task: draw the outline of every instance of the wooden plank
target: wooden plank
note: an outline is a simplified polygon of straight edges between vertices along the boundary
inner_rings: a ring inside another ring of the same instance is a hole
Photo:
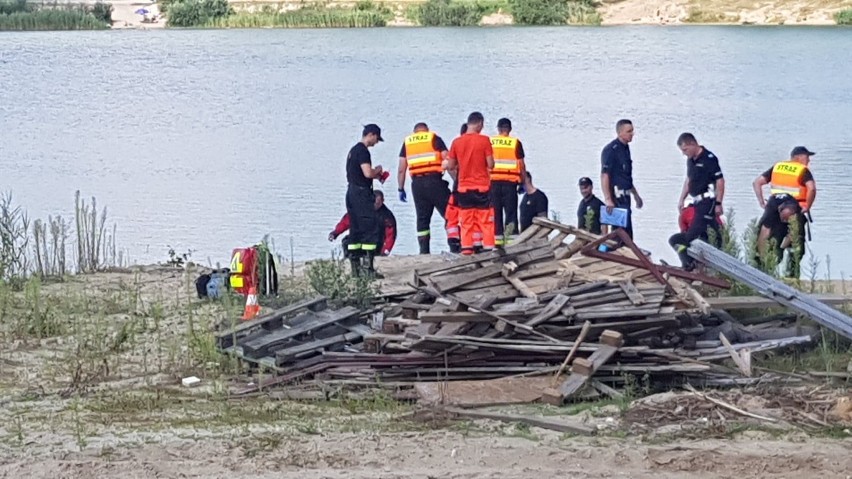
[[[538,300],[537,295],[520,279],[512,275],[512,271],[504,266],[504,267],[501,273],[503,277],[519,291],[523,296],[528,298]]]
[[[559,294],[550,301],[543,311],[524,323],[528,326],[533,327],[545,322],[557,315],[570,300],[569,296]],[[496,325],[496,329],[500,330],[501,322]]]
[[[714,309],[734,310],[743,309],[762,309],[778,307],[784,307],[776,301],[772,299],[760,296],[723,296],[706,298],[707,303]],[[832,306],[840,306],[848,304],[852,304],[852,296],[848,297],[826,294],[820,295],[812,295],[815,299],[825,304]]]
[[[527,252],[545,246],[549,246],[549,242],[545,240],[537,240],[535,241],[529,241],[519,244],[512,244],[502,249],[502,251],[497,250],[457,260],[451,262],[423,268],[416,269],[414,274],[418,277],[422,277],[432,275],[439,272],[445,272],[462,267],[486,262],[489,261],[511,259],[512,256]]]
[[[362,325],[365,329],[357,331],[353,331],[323,339],[276,351],[275,356],[276,365],[280,366],[308,353],[315,352],[320,352],[330,347],[340,344],[354,341],[362,337],[370,331],[369,327]]]
[[[419,319],[423,323],[493,323],[496,321],[494,318],[481,313],[469,312],[429,312],[421,314]]]
[[[741,356],[742,351],[736,351],[722,331],[719,334],[719,338],[723,345],[730,355],[732,359],[744,376],[748,377],[752,376],[751,367],[750,353],[748,349],[744,349],[744,350],[748,356],[748,361]]]
[[[543,417],[538,417],[480,411],[467,410],[458,408],[443,407],[441,410],[456,416],[474,419],[486,419],[512,423],[523,423],[532,426],[567,433],[577,434],[589,436],[595,434],[595,429],[578,423],[569,422],[565,420],[551,419]]]
[[[442,276],[433,278],[436,289],[441,293],[450,292],[463,286],[485,279],[500,275],[503,267],[503,264],[494,264],[469,272]]]
[[[599,348],[587,359],[588,363],[588,371],[580,371],[581,367],[576,371],[572,368],[572,374],[557,388],[549,388],[545,390],[542,396],[542,400],[547,403],[555,405],[561,405],[565,399],[580,390],[596,371],[614,356],[623,343],[623,339],[621,333],[607,329],[601,336]]]
[[[414,385],[419,397],[418,404],[431,405],[449,405],[467,407],[478,407],[499,405],[532,403],[540,399],[542,388],[546,386],[549,378],[542,376],[537,377],[506,377],[492,380],[476,381],[422,382]]]
[[[517,244],[526,242],[534,236],[542,227],[539,225],[533,224],[520,233],[514,241],[513,244]]]
[[[235,338],[247,334],[252,330],[256,328],[269,327],[270,330],[273,323],[280,322],[285,317],[305,309],[310,309],[317,311],[324,309],[327,305],[327,298],[323,296],[317,296],[274,311],[270,313],[248,321],[244,321],[227,330],[217,334],[217,342],[220,348],[224,348],[232,346]]]
[[[302,335],[351,318],[356,317],[361,313],[357,308],[347,307],[336,311],[322,311],[318,313],[311,313],[315,317],[297,326],[287,329],[280,329],[246,341],[238,341],[238,346],[242,348],[243,354],[249,357],[255,357],[265,356],[275,351],[279,347],[292,339]]]
[[[641,292],[638,290],[631,280],[626,280],[626,281],[619,283],[619,285],[633,305],[641,305],[645,303],[645,299]]]

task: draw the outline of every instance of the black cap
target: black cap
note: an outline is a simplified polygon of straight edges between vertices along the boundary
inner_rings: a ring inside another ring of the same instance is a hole
[[[378,141],[384,141],[381,135],[381,129],[378,125],[374,124],[368,124],[364,126],[362,136],[366,136],[372,133],[376,134],[378,137]]]
[[[507,118],[500,118],[497,123],[497,127],[498,129],[505,128],[511,129],[512,127],[511,121]]]
[[[802,155],[804,154],[809,156],[817,154],[814,152],[812,152],[805,147],[803,146],[796,146],[791,152],[790,156],[793,157],[793,156]]]
[[[579,185],[582,186],[593,186],[593,184],[592,180],[588,177],[581,177],[579,181]]]

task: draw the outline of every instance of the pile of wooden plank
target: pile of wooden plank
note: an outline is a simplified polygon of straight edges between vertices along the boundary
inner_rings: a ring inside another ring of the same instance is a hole
[[[570,398],[599,394],[618,395],[617,387],[642,376],[662,385],[688,381],[700,384],[735,384],[750,380],[746,362],[752,352],[809,342],[809,336],[731,345],[723,335],[712,336],[723,320],[711,313],[708,302],[681,277],[706,284],[725,285],[719,279],[672,271],[653,265],[629,239],[615,236],[604,238],[539,217],[535,223],[506,248],[416,269],[411,279],[410,292],[389,298],[387,302],[367,311],[349,307],[331,310],[322,298],[307,301],[223,331],[219,336],[219,349],[274,373],[235,394],[247,393],[278,385],[319,384],[346,387],[377,386],[409,391],[420,384],[420,397],[437,394],[423,384],[442,385],[452,382],[475,396],[492,386],[481,382],[515,379],[515,386],[498,388],[508,395],[505,401],[530,400],[529,388],[535,389],[532,399],[558,404]],[[628,245],[606,253],[599,251],[601,245],[612,249],[621,238]],[[739,369],[727,368],[716,363],[734,358]]]

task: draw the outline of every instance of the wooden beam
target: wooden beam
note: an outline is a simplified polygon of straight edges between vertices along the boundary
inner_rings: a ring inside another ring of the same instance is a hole
[[[714,309],[734,310],[743,309],[761,309],[778,307],[781,308],[785,307],[772,299],[760,296],[723,296],[706,298],[707,303]],[[814,295],[815,299],[825,304],[832,306],[840,306],[848,304],[852,304],[852,297],[847,297],[835,295],[822,294],[824,295]]]
[[[523,423],[532,426],[552,430],[559,432],[577,434],[589,436],[596,434],[593,428],[574,422],[570,422],[563,420],[549,418],[481,411],[460,409],[461,408],[443,407],[440,410],[455,416],[473,419],[485,419],[494,420],[511,423]]]

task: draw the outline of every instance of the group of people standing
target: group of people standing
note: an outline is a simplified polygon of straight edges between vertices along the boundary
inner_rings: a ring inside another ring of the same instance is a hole
[[[397,175],[399,200],[408,202],[405,184],[409,174],[417,220],[417,235],[420,254],[430,254],[432,213],[436,211],[444,218],[450,251],[467,255],[503,246],[517,233],[528,227],[535,216],[548,216],[547,196],[535,187],[527,168],[523,143],[512,135],[512,121],[502,117],[497,123],[497,134],[489,137],[482,134],[485,122],[481,112],[472,112],[450,147],[424,123],[418,123],[404,141],[400,151]],[[803,147],[795,147],[789,161],[779,162],[756,179],[754,185],[758,200],[765,211],[759,225],[758,248],[761,253],[774,249],[779,259],[785,249],[792,249],[791,263],[798,265],[804,252],[804,230],[816,193],[816,186],[807,164],[814,153]],[[669,242],[680,258],[684,269],[691,270],[696,266],[685,250],[697,238],[720,246],[725,182],[718,158],[690,133],[682,133],[676,144],[687,159],[686,177],[678,201],[680,231],[670,237]],[[372,164],[369,148],[384,140],[379,125],[369,124],[364,127],[361,141],[350,149],[346,166],[348,186],[346,200],[350,231],[347,247],[354,274],[376,274],[372,258],[390,249],[378,247],[388,236],[388,221],[378,216],[373,181],[385,182],[390,173]],[[623,119],[616,122],[616,138],[604,147],[601,156],[601,185],[603,202],[594,195],[592,179],[581,177],[578,186],[583,197],[578,210],[578,226],[598,234],[606,232],[607,226],[622,228],[633,238],[632,207],[642,208],[644,203],[633,180],[630,147],[635,128],[630,120]],[[769,201],[764,199],[762,189],[766,183],[771,187]],[[453,182],[452,188],[442,175],[448,172]],[[524,195],[519,206],[518,195]],[[797,275],[798,269],[787,271]]]

